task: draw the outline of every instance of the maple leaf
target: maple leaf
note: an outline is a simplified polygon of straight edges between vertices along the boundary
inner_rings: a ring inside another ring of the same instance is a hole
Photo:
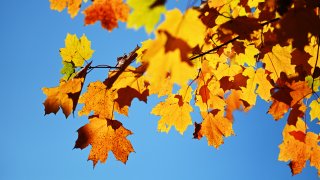
[[[275,120],[278,120],[282,118],[287,111],[288,113],[288,110],[290,106],[287,104],[280,101],[278,101],[274,100],[268,111],[268,113],[272,115]]]
[[[223,98],[224,92],[222,88],[220,86],[220,82],[213,78],[208,79],[205,77],[201,77],[204,75],[201,73],[202,74],[199,78],[203,78],[198,80],[198,88],[196,92],[196,105],[201,109],[199,110],[204,112],[207,111],[211,109],[218,109],[224,112],[224,108],[226,104]]]
[[[131,6],[133,9],[132,13],[130,14],[128,18],[127,27],[132,28],[132,27],[137,29],[141,27],[141,26],[145,26],[145,29],[147,33],[151,33],[151,32],[154,28],[154,27],[159,21],[162,13],[163,14],[166,10],[166,9],[163,3],[157,6],[153,7],[152,5],[158,1],[156,0],[128,0],[127,2],[129,6]]]
[[[202,43],[205,37],[206,26],[205,26],[199,18],[200,14],[201,13],[196,10],[192,9],[188,9],[183,15],[178,9],[174,9],[165,13],[165,21],[161,24],[159,26],[156,30],[160,30],[168,32],[169,34],[175,38],[180,39],[184,41],[192,48]]]
[[[283,117],[283,116],[289,109],[289,107],[293,107],[295,105],[300,102],[309,95],[310,95],[312,91],[310,89],[305,81],[297,81],[299,82],[286,83],[283,87],[277,88],[275,93],[273,95],[272,93],[273,102],[269,109],[268,113],[272,115],[276,121],[277,120],[278,120]]]
[[[280,25],[278,29],[277,28],[275,33],[276,33],[279,41],[281,42],[285,42],[289,39],[293,39],[292,46],[295,48],[299,48],[297,49],[303,50],[305,45],[309,44],[308,33],[310,33],[313,35],[318,36],[318,34],[320,30],[320,21],[317,15],[313,9],[297,7],[298,8],[292,8],[288,10],[280,21]],[[292,30],[294,29],[299,29],[298,31]]]
[[[259,54],[259,50],[253,45],[249,45],[245,47],[244,48],[244,52],[242,53],[237,53],[233,59],[240,65],[244,66],[246,63],[249,66],[255,66],[256,64],[256,55]]]
[[[72,63],[77,67],[81,67],[84,63],[84,61],[90,59],[94,51],[91,48],[91,43],[84,34],[79,40],[76,35],[72,35],[68,33],[65,40],[65,48],[60,48],[60,54],[61,56],[63,61]]]
[[[73,18],[77,15],[79,11],[81,6],[82,0],[49,0],[50,4],[50,8],[53,10],[56,10],[60,12],[66,8],[67,6],[68,10],[69,15],[70,13],[71,18]]]
[[[312,88],[313,86],[313,91],[316,92],[320,91],[319,90],[320,84],[320,77],[316,78],[314,78],[310,75],[305,77],[305,81],[307,82],[309,87]]]
[[[184,87],[179,90],[178,94],[173,94],[169,95],[165,101],[158,104],[152,109],[151,114],[158,115],[156,116],[161,116],[161,118],[158,122],[158,130],[161,132],[166,132],[168,133],[172,126],[175,126],[176,130],[181,134],[186,130],[188,126],[192,124],[190,113],[193,109],[191,105],[190,106],[191,94],[191,87]]]
[[[149,95],[149,90],[148,88],[149,84],[146,80],[145,77],[142,76],[144,72],[146,67],[142,65],[137,68],[131,67],[133,66],[128,66],[124,72],[122,72],[115,82],[113,84],[111,89],[117,91],[118,96],[115,100],[119,105],[120,109],[126,106],[128,107],[131,106],[131,103],[134,98],[138,98],[141,101],[147,102],[147,98]],[[109,73],[109,78],[112,77],[117,74],[117,71]]]
[[[296,122],[297,122],[299,118],[303,118],[304,115],[307,108],[303,103],[299,104],[297,104],[299,103],[295,104],[292,108],[288,117],[287,123],[288,125],[292,125],[296,126]]]
[[[83,85],[87,73],[88,67],[89,67],[91,63],[89,63],[86,67],[81,70],[73,79],[66,81],[62,79],[60,81],[60,85],[56,87],[50,88],[42,88],[43,93],[46,94],[47,98],[44,102],[45,110],[45,115],[48,114],[52,113],[56,114],[59,110],[61,107],[66,118],[75,110]]]
[[[316,37],[312,36],[310,39],[310,44],[307,46],[305,46],[304,50],[311,55],[311,56],[308,61],[308,62],[312,68],[311,72],[315,72],[317,67],[319,68],[320,66],[320,61],[318,59],[318,41]],[[312,78],[316,78],[318,77],[314,77]]]
[[[201,11],[201,15],[199,17],[203,23],[204,24],[209,28],[213,28],[216,24],[215,21],[212,20],[215,19],[219,16],[219,11],[214,8],[210,8],[208,4],[206,4],[199,10]]]
[[[217,68],[213,73],[218,80],[220,80],[224,77],[228,77],[228,78],[224,80],[230,81],[228,80],[232,81],[232,77],[231,79],[229,78],[239,74],[241,74],[243,70],[241,66],[234,64],[228,65],[230,64],[224,63],[219,63]]]
[[[310,74],[311,72],[311,66],[308,62],[308,61],[311,57],[311,56],[308,52],[299,50],[300,49],[295,49],[295,50],[291,52],[292,60],[291,58],[292,63],[290,63],[297,66],[295,67],[300,67],[302,69],[300,75],[306,74]]]
[[[318,118],[319,122],[320,120],[320,102],[319,104],[320,99],[320,97],[318,100],[314,100],[311,102],[309,106],[310,106],[310,113],[311,121],[312,121],[317,118]]]
[[[208,141],[208,145],[213,146],[217,149],[222,143],[223,145],[223,137],[227,137],[233,135],[234,135],[234,133],[232,127],[232,121],[224,117],[222,111],[217,111],[219,112],[208,112],[210,113],[205,112],[201,112],[201,115],[203,119],[203,122],[199,124],[195,123],[195,127],[196,127],[194,134],[194,138],[200,139],[204,136],[206,136]]]
[[[225,91],[233,89],[235,90],[239,90],[243,87],[246,87],[247,85],[247,81],[248,77],[242,75],[244,74],[240,73],[232,77],[226,76],[220,79],[220,84],[221,88]]]
[[[291,62],[291,47],[282,47],[279,45],[275,45],[277,46],[273,46],[272,51],[264,55],[262,62],[266,64],[266,65],[265,69],[271,72],[270,76],[275,82],[280,76],[281,72],[283,72],[287,75],[291,75],[295,73],[295,65],[292,65]]]
[[[73,64],[69,62],[63,61],[62,60],[63,66],[63,67],[60,72],[64,75],[63,79],[66,80],[67,80],[72,77],[72,74],[73,76],[75,72],[75,68]]]
[[[233,114],[232,114],[234,110],[238,110],[242,108],[244,109],[242,110],[248,110],[250,104],[249,104],[245,101],[241,99],[241,94],[242,94],[241,90],[232,90],[229,96],[227,97],[226,102],[227,106],[226,107],[226,113],[225,117],[230,120],[233,120]]]
[[[80,97],[79,102],[80,103],[84,104],[83,108],[78,112],[79,116],[85,115],[89,115],[93,110],[93,114],[98,116],[99,118],[103,118],[112,119],[114,110],[120,113],[121,114],[127,115],[128,113],[128,109],[127,107],[121,108],[119,107],[118,103],[114,101],[117,97],[117,96],[116,92],[111,90],[107,88],[105,84],[99,81],[97,81],[89,84],[87,88],[87,92],[86,92]]]
[[[257,30],[261,29],[262,26],[259,23],[258,19],[244,16],[240,16],[225,22],[226,23],[220,25],[219,31],[221,35],[224,35],[221,38],[223,43],[224,41],[224,39],[230,40],[235,34],[239,35],[239,39],[242,40],[247,39],[251,40],[250,34]]]
[[[148,64],[147,68],[146,73],[147,78],[151,85],[157,93],[162,86],[160,82],[165,81],[170,73],[170,78],[171,84],[176,83],[183,86],[186,82],[190,79],[196,76],[197,70],[194,69],[192,64],[188,57],[191,50],[190,46],[182,40],[177,38],[172,37],[169,33],[164,31],[160,31],[157,35],[157,38],[153,42],[151,46],[141,58],[143,62]]]
[[[251,105],[255,105],[257,93],[264,101],[269,101],[271,97],[271,95],[270,91],[273,87],[269,81],[267,79],[267,75],[264,69],[260,68],[259,67],[256,71],[252,67],[246,68],[243,73],[243,75],[249,77],[249,78],[246,83],[246,86],[241,88],[242,91],[241,98],[247,102]]]
[[[118,21],[122,21],[123,22],[127,21],[130,9],[128,5],[122,2],[124,1],[121,0],[95,0],[92,5],[85,9],[83,13],[85,14],[85,25],[94,24],[95,22],[100,20],[101,22],[102,27],[110,31],[115,28],[118,27]]]
[[[74,148],[78,148],[83,149],[90,145],[92,146],[88,159],[92,161],[94,166],[95,166],[99,160],[101,163],[105,163],[108,157],[109,150],[114,154],[116,159],[124,163],[126,163],[128,159],[129,154],[134,151],[134,150],[130,142],[127,138],[127,136],[132,134],[132,132],[123,127],[122,123],[116,120],[107,119],[103,118],[100,118],[96,116],[90,116],[89,119],[90,122],[78,129],[78,138],[75,144]]]
[[[293,100],[291,102],[291,106],[292,106],[301,101],[309,95],[311,95],[312,91],[310,87],[308,86],[307,82],[303,81],[297,81],[299,82],[294,82],[287,86],[294,91],[290,91],[290,96],[291,96]]]
[[[320,151],[319,140],[318,135],[312,132],[306,132],[306,126],[303,120],[299,118],[295,126],[291,125],[286,125],[283,131],[283,142],[279,145],[280,151],[278,159],[281,161],[290,161],[289,165],[291,169],[293,175],[300,173],[305,166],[307,160],[310,160],[310,165],[315,166],[318,170],[318,175],[320,175]]]

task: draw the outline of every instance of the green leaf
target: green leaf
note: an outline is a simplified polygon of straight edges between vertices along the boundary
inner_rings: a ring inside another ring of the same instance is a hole
[[[64,75],[63,79],[66,80],[67,80],[75,73],[75,69],[73,63],[69,62],[62,61],[63,65],[63,66],[60,72]]]

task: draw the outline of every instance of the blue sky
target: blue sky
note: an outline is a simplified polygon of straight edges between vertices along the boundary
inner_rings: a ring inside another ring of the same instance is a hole
[[[11,180],[30,179],[34,180],[101,179],[248,179],[274,179],[303,180],[317,179],[317,173],[315,168],[307,166],[301,174],[292,177],[287,163],[278,161],[279,145],[282,140],[282,130],[285,124],[285,119],[275,122],[270,115],[265,115],[269,105],[260,101],[257,106],[248,113],[236,113],[234,127],[236,135],[226,139],[225,143],[218,150],[208,146],[205,138],[200,141],[192,139],[193,127],[188,128],[183,137],[173,129],[169,134],[156,132],[158,117],[149,114],[153,106],[159,101],[154,96],[150,98],[147,105],[135,100],[129,113],[129,118],[117,117],[129,129],[135,133],[129,137],[135,149],[136,153],[131,154],[126,165],[116,160],[111,152],[106,164],[98,164],[93,170],[92,163],[86,160],[90,149],[81,150],[73,149],[77,135],[76,130],[87,123],[87,119],[78,117],[65,119],[61,112],[56,115],[45,116],[42,103],[46,99],[42,93],[41,88],[45,86],[50,87],[57,85],[60,77],[61,59],[59,53],[59,48],[64,47],[64,38],[68,32],[80,36],[84,33],[92,42],[92,47],[95,51],[92,59],[94,64],[104,64],[115,65],[116,57],[131,51],[135,45],[148,37],[143,31],[126,30],[123,24],[112,33],[103,30],[99,24],[84,27],[83,22],[83,15],[78,15],[73,21],[66,12],[60,13],[49,10],[49,1],[30,0],[28,1],[3,1],[0,12],[1,24],[0,35],[1,69],[0,73],[1,81],[0,106],[1,111],[0,152],[1,156],[0,167],[0,179]],[[106,77],[106,70],[97,70],[88,75],[87,81],[102,80]],[[181,8],[185,6],[185,2],[172,1],[172,5],[178,4]],[[194,115],[194,121],[200,122],[199,116]]]

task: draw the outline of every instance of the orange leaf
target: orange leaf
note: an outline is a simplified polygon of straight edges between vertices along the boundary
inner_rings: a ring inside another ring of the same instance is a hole
[[[241,100],[241,91],[239,90],[232,90],[230,95],[227,97],[226,101],[227,105],[226,110],[226,115],[225,115],[229,120],[233,120],[233,114],[232,114],[234,110],[238,110],[242,108],[245,110],[247,110],[246,107],[247,109],[250,105],[245,101]]]
[[[275,120],[277,120],[281,119],[286,112],[288,112],[289,107],[290,106],[285,103],[275,100],[274,101],[270,107],[268,111],[268,113],[272,115]]]
[[[303,120],[299,119],[295,126],[291,125],[286,125],[283,132],[283,142],[279,145],[280,151],[278,159],[281,161],[290,161],[289,165],[291,169],[293,175],[300,173],[305,166],[307,160],[310,160],[310,165],[315,166],[318,170],[318,175],[320,175],[320,151],[319,140],[318,135],[312,132],[306,132],[306,126]]]
[[[56,10],[60,12],[66,8],[66,7],[68,8],[68,12],[73,19],[76,15],[77,15],[79,11],[81,6],[82,0],[49,0],[50,4],[50,8],[53,10]]]
[[[43,93],[47,95],[47,99],[43,103],[45,107],[45,114],[49,114],[52,113],[56,114],[59,110],[61,106],[66,118],[74,111],[77,105],[78,101],[83,85],[87,72],[87,70],[91,63],[89,63],[86,67],[77,74],[73,79],[66,81],[62,79],[60,81],[60,85],[56,87],[50,88],[42,88],[43,92]]]
[[[79,102],[80,103],[84,104],[83,109],[78,112],[79,116],[85,115],[89,115],[92,110],[93,114],[98,116],[102,118],[112,119],[114,110],[120,113],[121,114],[127,115],[128,113],[128,109],[127,107],[121,108],[119,107],[118,103],[114,102],[114,99],[117,98],[116,92],[113,91],[107,88],[105,84],[99,81],[97,81],[89,84],[89,85],[86,92],[80,97]]]
[[[85,149],[88,145],[92,146],[88,159],[93,161],[93,165],[95,166],[99,160],[102,163],[106,162],[108,156],[108,152],[112,151],[116,159],[124,163],[128,160],[128,157],[131,152],[135,152],[130,142],[126,137],[132,134],[132,132],[123,127],[120,121],[101,118],[94,116],[88,118],[90,122],[78,129],[78,138],[75,144],[75,148]]]
[[[201,124],[197,124],[195,123],[196,128],[194,134],[194,138],[200,139],[204,136],[206,136],[208,141],[208,145],[215,146],[213,147],[218,148],[224,141],[223,142],[223,137],[227,137],[234,134],[232,127],[232,121],[224,117],[223,118],[223,113],[220,111],[216,112],[218,113],[212,112],[207,113],[205,112],[201,112],[202,118],[203,118],[203,122]]]
[[[102,27],[110,31],[115,28],[118,27],[118,21],[120,21],[124,22],[127,20],[129,13],[130,10],[128,6],[120,0],[95,0],[92,5],[87,8],[84,12],[85,16],[85,25],[93,24],[100,19]]]

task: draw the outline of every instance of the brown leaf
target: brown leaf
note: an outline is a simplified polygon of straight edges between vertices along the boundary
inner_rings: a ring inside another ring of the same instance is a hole
[[[309,44],[308,34],[310,33],[313,35],[317,36],[320,31],[320,21],[318,17],[313,9],[301,8],[295,8],[288,10],[288,11],[283,17],[280,21],[280,28],[275,31],[280,42],[287,42],[287,40],[291,39],[293,40],[292,45],[295,48],[297,48],[303,51],[305,45]]]
[[[240,40],[251,39],[250,34],[257,30],[261,29],[262,26],[259,23],[258,19],[253,18],[244,16],[239,16],[221,25],[218,31],[225,36],[227,36],[230,38],[227,38],[229,40],[233,38],[231,37],[236,34],[240,36],[239,37]],[[226,39],[226,38],[222,38],[222,39]]]
[[[296,67],[300,66],[301,67],[303,72],[305,72],[305,74],[310,74],[311,72],[312,67],[311,66],[308,62],[308,61],[311,57],[312,56],[308,53],[304,51],[298,50],[300,49],[296,49],[292,52],[291,53],[292,58],[291,60],[291,64],[296,65]],[[304,77],[303,78],[304,80]]]
[[[233,80],[229,81],[230,77],[228,76],[226,76],[220,79],[220,84],[221,88],[225,91],[233,89],[236,90],[241,90],[241,87],[246,87],[248,78],[247,76],[243,76],[241,72],[240,74],[235,75]]]
[[[298,118],[302,118],[304,115],[306,110],[306,106],[303,104],[297,104],[293,106],[289,114],[287,122],[288,125],[293,125],[295,126],[298,119]]]
[[[134,98],[138,98],[141,101],[145,101],[143,102],[147,103],[147,98],[149,95],[149,91],[150,90],[146,89],[141,93],[137,90],[129,86],[125,87],[127,88],[122,88],[117,91],[118,95],[118,98],[114,100],[119,103],[120,108],[122,108],[126,106],[131,106],[131,103]]]
[[[219,15],[219,13],[216,8],[210,8],[208,4],[204,4],[206,5],[202,8],[200,10],[201,13],[199,17],[203,23],[204,24],[209,28],[213,28],[216,25],[215,20]]]

